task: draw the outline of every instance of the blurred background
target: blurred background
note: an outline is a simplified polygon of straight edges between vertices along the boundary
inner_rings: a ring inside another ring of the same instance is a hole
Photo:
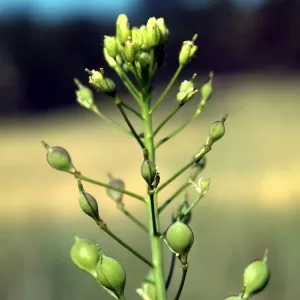
[[[88,0],[84,1],[50,0],[0,0],[0,237],[0,300],[54,300],[111,299],[87,274],[80,271],[70,262],[69,253],[73,240],[73,233],[100,243],[106,253],[122,262],[127,272],[128,281],[126,290],[127,300],[140,299],[135,292],[148,270],[143,264],[99,230],[79,209],[77,185],[69,175],[54,170],[47,165],[40,141],[44,140],[50,144],[63,146],[71,153],[75,166],[88,177],[107,182],[107,171],[125,181],[127,190],[144,193],[145,186],[140,176],[141,154],[138,145],[127,136],[111,127],[76,103],[74,76],[86,84],[89,80],[84,68],[95,69],[105,66],[102,51],[104,35],[114,35],[116,16],[126,12],[132,25],[139,26],[152,16],[163,17],[170,31],[166,63],[157,77],[153,99],[157,99],[177,68],[178,54],[182,41],[190,39],[197,32],[198,55],[183,71],[178,81],[155,116],[155,125],[177,104],[175,98],[179,83],[197,73],[197,85],[201,85],[211,69],[215,72],[214,95],[201,115],[191,126],[158,150],[157,161],[163,182],[187,162],[205,142],[210,124],[228,113],[225,136],[207,156],[207,166],[202,176],[212,178],[211,190],[195,210],[191,225],[195,235],[195,242],[190,255],[190,268],[182,299],[222,299],[241,290],[243,269],[251,260],[261,257],[266,247],[270,249],[271,282],[266,290],[254,299],[295,300],[299,294],[300,213],[299,200],[300,158],[299,125],[300,99],[300,0],[164,0]],[[113,231],[133,246],[150,257],[147,236],[121,213],[107,196],[104,189],[85,183],[85,189],[98,200],[101,216]],[[197,97],[179,112],[160,133],[161,138],[173,130],[192,114],[198,102]],[[123,122],[111,99],[99,94],[96,101],[103,113],[118,121]],[[125,204],[129,211],[146,223],[146,211],[142,204],[126,196]],[[188,174],[184,174],[162,193],[160,204],[186,179]],[[116,80],[122,99],[130,104],[134,103],[111,70],[105,67],[107,74]],[[170,215],[180,203],[180,198],[162,214],[162,227],[166,228],[170,221]],[[180,268],[177,264],[168,299],[173,299],[180,279]],[[169,267],[170,252],[165,248],[166,271]]]

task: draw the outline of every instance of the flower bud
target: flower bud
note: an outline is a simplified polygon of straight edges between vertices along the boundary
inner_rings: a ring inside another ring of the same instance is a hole
[[[101,71],[102,70],[102,72],[96,71],[95,70],[89,71],[87,68],[86,71],[90,74],[89,79],[89,83],[94,87],[105,94],[111,96],[115,96],[116,92],[116,86],[114,82],[109,78],[103,76],[103,69],[100,70]]]
[[[122,298],[123,300],[125,286],[126,282],[126,274],[124,269],[118,261],[103,254],[100,258],[96,268],[97,277],[98,281],[110,294],[114,296],[118,299]]]
[[[156,22],[156,18],[152,17],[148,20],[146,27],[146,42],[148,47],[151,48],[158,46],[160,42],[160,32]]]
[[[267,262],[268,260],[268,250],[265,250],[264,256],[262,260],[256,260],[251,263],[245,268],[243,278],[243,284],[245,287],[244,297],[247,299],[252,296],[262,291],[267,285],[269,281],[270,277],[270,273]]]
[[[205,105],[206,103],[210,98],[212,94],[213,88],[212,89],[213,72],[210,72],[207,81],[202,85],[201,90],[201,101],[202,105]]]
[[[119,41],[123,46],[128,39],[130,35],[130,27],[128,19],[126,15],[124,14],[120,14],[117,19],[116,24],[116,34]]]
[[[194,236],[192,231],[190,227],[182,222],[178,221],[175,222],[169,226],[165,234],[165,240],[171,251],[175,253],[179,258],[182,264],[186,264],[187,262],[187,257],[190,250],[193,244],[194,240]]]
[[[144,70],[148,69],[150,62],[150,57],[149,53],[145,52],[140,52],[138,56],[138,59],[143,70],[144,68]]]
[[[107,195],[118,204],[121,204],[123,199],[123,193],[111,189],[107,189]],[[109,173],[108,172],[109,181],[109,185],[123,189],[125,188],[125,185],[123,180],[115,178]]]
[[[75,78],[74,81],[78,88],[79,89],[75,92],[77,97],[77,102],[82,106],[90,110],[94,109],[95,107],[93,94],[91,90],[87,87],[81,84],[81,83],[79,80]]]
[[[138,47],[135,43],[130,41],[131,40],[127,40],[124,47],[123,53],[126,61],[130,63],[133,63],[135,61],[138,51]]]
[[[143,43],[143,39],[141,31],[137,27],[133,27],[131,31],[131,38],[132,42],[136,44],[139,47],[141,47]]]
[[[224,123],[227,117],[227,115],[225,115],[222,119],[221,121],[217,121],[212,124],[209,131],[209,136],[206,143],[207,145],[211,146],[217,141],[223,137],[225,133],[225,127]]]
[[[84,191],[82,184],[78,180],[79,196],[79,204],[83,212],[89,216],[96,221],[96,222],[101,221],[99,214],[97,201],[96,200],[93,196],[88,193]]]
[[[200,174],[202,172],[206,165],[206,162],[207,160],[205,156],[203,157],[193,165],[191,169],[190,178],[191,180],[195,180]]]
[[[186,65],[194,56],[198,48],[194,43],[197,37],[197,35],[195,35],[192,40],[193,41],[184,41],[182,45],[182,47],[179,54],[179,64],[182,66]]]
[[[156,23],[160,33],[160,40],[159,44],[162,45],[164,45],[166,43],[169,33],[169,31],[165,24],[164,18],[160,18],[156,20]]]
[[[41,142],[45,148],[46,148],[47,152],[46,158],[49,165],[54,168],[58,170],[68,172],[73,174],[76,170],[73,164],[70,156],[66,149],[63,148],[59,146],[50,147],[48,144],[43,141],[42,142]]]
[[[104,36],[104,47],[107,51],[108,55],[113,58],[117,58],[116,57],[118,53],[118,50],[117,41],[115,36]]]
[[[106,61],[110,68],[111,67],[113,69],[115,69],[117,67],[117,63],[115,59],[113,57],[109,56],[109,55],[106,48],[104,48],[103,51],[104,57]]]
[[[194,74],[192,78],[193,79],[189,81],[185,80],[180,84],[179,91],[177,94],[177,100],[180,106],[184,104],[188,101],[193,98],[193,97],[198,91],[199,90],[195,89],[195,85],[194,81],[196,77],[196,74]]]
[[[78,268],[90,274],[95,278],[97,278],[96,268],[99,260],[102,254],[102,251],[98,245],[89,240],[80,238],[79,237],[75,235],[74,237],[75,241],[71,249],[70,255],[73,262]]]
[[[146,34],[147,30],[145,25],[141,25],[143,26],[140,26],[139,30],[141,34],[142,40],[143,41],[142,44],[141,49],[145,51],[149,50],[148,49],[147,38]]]
[[[155,165],[152,161],[148,159],[144,159],[144,160],[141,167],[141,173],[143,178],[144,178],[148,185],[150,187],[155,179],[157,174],[157,170]]]

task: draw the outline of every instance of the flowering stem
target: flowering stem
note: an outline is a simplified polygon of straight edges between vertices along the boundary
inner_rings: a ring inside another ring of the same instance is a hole
[[[174,199],[182,192],[188,187],[189,187],[190,183],[188,182],[186,182],[167,200],[158,208],[158,213],[160,214]]]
[[[147,207],[149,224],[149,232],[151,248],[152,255],[153,271],[156,289],[157,299],[162,300],[166,300],[167,298],[166,294],[164,273],[163,256],[162,240],[160,236],[156,233],[160,231],[160,227],[158,215],[157,202],[157,195],[156,190],[151,196],[151,200],[149,193],[147,198],[145,198]],[[155,153],[153,137],[152,121],[152,117],[150,113],[150,95],[145,92],[143,96],[142,114],[144,122],[143,121],[144,129],[144,136],[145,146],[148,151],[149,159],[155,164]]]
[[[175,73],[171,79],[169,83],[160,97],[154,105],[150,111],[150,114],[152,114],[157,108],[163,100],[175,82],[180,74],[184,66],[180,64]]]
[[[122,103],[119,97],[117,96],[115,96],[115,102],[119,109],[122,115],[131,131],[133,135],[143,150],[144,148],[144,143],[142,141],[140,137],[135,130],[133,126],[127,116],[122,106]]]
[[[204,107],[204,104],[201,102],[196,111],[192,117],[186,121],[178,128],[166,137],[161,140],[156,144],[155,149],[156,149],[169,140],[174,137],[181,131],[193,122],[198,116],[202,111]]]
[[[123,204],[118,204],[117,206],[120,211],[121,211],[132,221],[145,232],[148,233],[148,231],[147,227],[143,224],[129,212],[126,210]]]
[[[174,270],[176,258],[176,254],[172,252],[171,257],[171,262],[169,271],[167,279],[165,285],[166,289],[168,289],[169,285],[170,285]]]
[[[74,175],[76,179],[79,179],[83,181],[89,182],[96,185],[104,187],[108,189],[114,190],[132,197],[144,202],[144,198],[141,196],[132,192],[125,190],[119,187],[118,187],[108,184],[91,179],[85,176],[81,175],[81,173],[77,171]]]
[[[186,265],[182,265],[182,275],[180,285],[175,298],[174,300],[178,300],[179,299],[184,286],[185,281],[187,273],[188,268],[188,264],[184,264]]]
[[[182,106],[183,105],[179,105],[166,117],[156,129],[153,134],[155,137],[156,135],[163,126],[176,114]]]
[[[139,253],[124,242],[111,231],[110,230],[104,222],[103,221],[98,223],[98,226],[105,232],[120,244],[125,248],[130,251],[130,252],[141,260],[145,263],[152,268],[153,266],[153,264],[148,260],[140,254]]]
[[[182,213],[184,217],[185,216],[198,204],[198,203],[204,196],[204,194],[202,193],[200,193],[195,201],[191,204],[187,210]]]
[[[196,162],[203,158],[205,154],[207,154],[211,149],[211,147],[207,145],[204,145],[200,152],[196,155],[192,161],[187,164],[176,173],[167,180],[162,184],[161,184],[157,190],[157,194],[158,193],[162,190],[174,180],[190,167]]]
[[[142,117],[140,113],[133,108],[127,104],[123,102],[122,101],[121,105],[133,113],[138,117],[141,119],[142,119]]]

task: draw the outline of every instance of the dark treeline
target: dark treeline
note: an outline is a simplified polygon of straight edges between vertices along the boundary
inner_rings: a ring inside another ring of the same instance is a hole
[[[145,11],[137,13],[136,17],[129,16],[132,24],[138,25],[151,16],[164,17],[171,33],[167,50],[167,64],[163,69],[159,78],[164,79],[176,69],[178,50],[183,40],[189,39],[197,32],[199,36],[197,43],[199,47],[197,58],[193,63],[191,72],[207,72],[211,70],[220,73],[224,72],[251,71],[271,68],[296,71],[300,68],[300,0],[270,0],[255,11],[243,10],[235,5],[229,0],[215,0],[211,5],[204,7],[200,10],[183,10],[183,7],[172,4],[163,6],[149,6]],[[83,69],[87,67],[91,69],[105,66],[102,54],[102,40],[104,34],[109,35],[115,34],[113,24],[105,25],[100,22],[95,23],[88,20],[78,20],[58,26],[40,25],[30,22],[26,16],[22,16],[13,22],[0,24],[0,87],[1,97],[0,114],[11,113],[36,112],[69,105],[74,101],[74,93],[75,87],[72,80],[75,76],[87,83],[87,75]]]

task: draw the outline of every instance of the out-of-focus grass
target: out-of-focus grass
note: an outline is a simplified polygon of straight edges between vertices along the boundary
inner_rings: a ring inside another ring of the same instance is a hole
[[[298,255],[300,248],[297,235],[299,228],[299,177],[300,166],[298,133],[300,129],[298,114],[300,110],[299,97],[300,93],[299,78],[283,78],[241,77],[235,78],[223,78],[216,81],[216,92],[210,104],[199,119],[177,137],[159,149],[157,160],[162,182],[184,164],[205,142],[209,125],[229,112],[225,137],[213,147],[212,152],[207,155],[208,164],[203,176],[212,177],[212,188],[195,211],[192,225],[196,238],[190,257],[191,265],[182,299],[219,299],[240,289],[242,269],[252,259],[262,255],[264,248],[269,247],[273,276],[269,289],[256,299],[290,299],[296,297],[297,285]],[[108,126],[83,110],[31,120],[3,121],[0,126],[1,147],[0,152],[0,189],[1,245],[0,258],[1,270],[0,297],[5,300],[26,299],[83,299],[110,299],[89,277],[78,270],[70,263],[69,254],[73,232],[97,240],[108,254],[121,260],[128,271],[128,299],[139,299],[133,292],[148,270],[128,252],[119,249],[116,244],[99,231],[91,221],[81,213],[78,207],[76,182],[71,176],[51,169],[45,161],[45,152],[39,141],[43,139],[51,145],[60,145],[66,147],[72,155],[75,165],[87,176],[106,182],[106,171],[126,180],[126,188],[144,194],[144,183],[139,174],[142,156],[137,144],[127,136]],[[85,188],[98,199],[101,215],[111,228],[137,248],[149,255],[147,238],[118,212],[102,188],[84,183]],[[160,132],[160,138],[177,126],[192,113],[196,103],[191,103]],[[125,201],[128,208],[146,222],[146,214],[141,203],[126,197]],[[174,104],[175,90],[154,120],[156,124]],[[178,179],[163,192],[160,202],[183,182]],[[174,204],[163,215],[162,223],[164,228],[168,225],[170,212],[176,208]],[[179,282],[179,267],[170,292],[171,300]],[[109,107],[102,109],[116,119],[121,120],[116,110]],[[166,266],[169,260],[166,248]],[[179,178],[185,181],[186,174]]]

